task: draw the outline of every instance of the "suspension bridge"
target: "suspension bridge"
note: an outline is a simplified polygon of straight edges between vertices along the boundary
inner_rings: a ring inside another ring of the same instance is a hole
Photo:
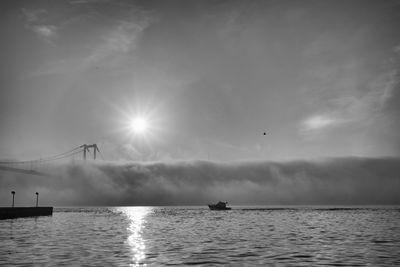
[[[96,160],[97,154],[98,152],[103,159],[103,157],[97,145],[97,144],[88,145],[84,144],[74,148],[65,152],[51,156],[32,160],[16,161],[12,160],[0,161],[0,170],[4,171],[8,171],[42,176],[48,176],[46,169],[52,164],[58,162],[70,160],[74,160],[81,157],[78,155],[81,155],[83,160],[87,160],[87,155],[93,152],[93,160]]]

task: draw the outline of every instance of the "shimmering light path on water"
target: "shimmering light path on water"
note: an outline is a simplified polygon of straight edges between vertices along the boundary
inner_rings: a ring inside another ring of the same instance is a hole
[[[400,266],[400,208],[396,207],[333,209],[317,207],[277,208],[235,207],[230,211],[211,211],[206,207],[105,207],[103,208],[56,208],[52,217],[24,218],[0,221],[0,265],[30,266],[35,265],[54,266],[65,265],[120,266],[185,265],[197,264],[206,266],[223,264],[244,265],[262,265],[271,264],[286,266],[332,265],[337,266]]]

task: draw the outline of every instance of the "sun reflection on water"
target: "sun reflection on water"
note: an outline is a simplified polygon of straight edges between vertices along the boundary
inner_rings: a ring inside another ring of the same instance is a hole
[[[117,209],[125,214],[129,218],[130,223],[127,229],[129,234],[127,241],[132,253],[132,260],[134,262],[129,265],[131,266],[147,266],[143,262],[145,258],[145,241],[142,235],[142,232],[144,228],[145,219],[147,215],[151,212],[152,208],[148,207],[122,207]]]

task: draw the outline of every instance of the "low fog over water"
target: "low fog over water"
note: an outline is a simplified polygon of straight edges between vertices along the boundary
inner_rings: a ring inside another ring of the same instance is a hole
[[[226,200],[233,205],[257,204],[262,205],[359,205],[400,204],[400,158],[382,158],[378,159],[351,157],[347,158],[328,158],[312,161],[264,162],[228,162],[187,161],[143,163],[83,162],[73,162],[48,168],[49,177],[1,172],[0,177],[0,205],[5,206],[10,202],[10,190],[16,190],[16,205],[28,205],[34,201],[34,192],[39,191],[41,203],[55,205],[204,205],[211,201]]]

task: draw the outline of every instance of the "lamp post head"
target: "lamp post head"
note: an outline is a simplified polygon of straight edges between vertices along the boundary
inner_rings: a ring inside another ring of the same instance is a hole
[[[11,191],[11,195],[12,193],[14,196],[15,192],[16,191]]]
[[[34,194],[39,195],[39,193],[37,192]]]

